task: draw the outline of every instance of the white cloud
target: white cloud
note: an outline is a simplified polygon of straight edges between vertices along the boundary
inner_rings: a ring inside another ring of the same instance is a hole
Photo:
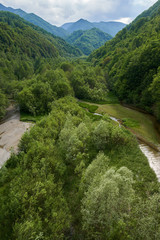
[[[122,22],[126,24],[127,24],[131,23],[133,19],[128,17],[125,18],[121,18],[114,21]]]
[[[32,12],[38,15],[47,21],[55,25],[60,25],[66,22],[75,21],[81,18],[86,19],[90,21],[106,21],[118,19],[124,22],[128,23],[132,19],[133,19],[144,10],[146,9],[156,2],[156,0],[11,0],[13,1],[7,0],[0,0],[3,5],[8,6],[15,8],[20,8],[27,12]]]

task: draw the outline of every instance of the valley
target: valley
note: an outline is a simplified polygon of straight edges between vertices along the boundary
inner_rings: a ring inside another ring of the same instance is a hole
[[[160,135],[157,129],[159,127],[159,123],[158,122],[155,124],[156,119],[152,116],[151,115],[142,113],[132,109],[133,108],[127,108],[122,105],[118,104],[102,104],[104,105],[88,102],[80,101],[80,102],[85,104],[84,108],[89,111],[91,109],[87,106],[91,105],[93,107],[97,106],[98,107],[95,112],[94,115],[101,116],[101,117],[106,114],[109,115],[109,116],[112,120],[117,122],[119,126],[123,126],[131,131],[136,137],[139,143],[139,146],[141,150],[147,158],[151,168],[155,171],[155,172],[159,182],[160,180]]]
[[[67,22],[60,27],[56,27],[34,14],[29,14],[21,9],[16,9],[0,4],[0,51],[0,222],[0,240],[107,240],[159,240],[160,232],[160,88],[160,50],[159,46],[160,32],[160,0],[150,8],[141,14],[127,26],[121,23],[88,21],[82,18],[77,21]],[[60,14],[51,7],[52,21],[61,18]],[[130,1],[129,5],[125,1],[125,8],[135,5]],[[48,6],[42,0],[44,11]],[[121,19],[118,14],[114,19]],[[76,6],[80,7],[81,1]]]

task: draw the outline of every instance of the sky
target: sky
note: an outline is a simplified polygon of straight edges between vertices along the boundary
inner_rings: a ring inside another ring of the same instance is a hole
[[[67,22],[73,22],[78,20],[82,18],[92,22],[105,21],[120,21],[126,23],[130,23],[134,18],[154,4],[158,0],[1,0],[1,3],[7,7],[20,8],[25,11],[29,13],[34,13],[50,23],[54,25],[59,26]]]

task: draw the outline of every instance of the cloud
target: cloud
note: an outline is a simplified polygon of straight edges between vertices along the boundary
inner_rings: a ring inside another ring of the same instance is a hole
[[[106,21],[120,19],[124,22],[129,22],[133,19],[144,10],[146,9],[156,2],[156,0],[97,0],[11,0],[13,1],[7,0],[1,0],[1,3],[7,6],[15,8],[20,8],[28,13],[32,12],[38,15],[47,21],[55,25],[60,25],[66,22],[75,21],[81,18],[86,19],[90,21]]]

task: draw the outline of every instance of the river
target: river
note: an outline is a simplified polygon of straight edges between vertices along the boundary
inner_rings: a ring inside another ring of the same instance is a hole
[[[159,152],[157,148],[157,151],[152,147],[141,141],[139,141],[139,146],[144,155],[147,157],[150,167],[153,169],[156,175],[159,182],[160,182],[160,150]],[[114,117],[110,116],[110,119],[114,121],[119,123],[119,126],[121,126],[121,124],[119,120]],[[102,114],[94,113],[94,115],[103,116]]]
[[[31,123],[21,122],[20,119],[20,115],[19,110],[14,103],[11,103],[11,104],[7,110],[7,113],[5,117],[0,123],[0,169],[4,163],[8,160],[12,152],[18,153],[18,145],[21,138],[25,131],[26,131],[31,127]]]
[[[15,103],[11,104],[7,110],[7,112],[6,116],[3,121],[0,122],[0,169],[4,163],[8,160],[10,156],[12,151],[17,153],[18,149],[18,145],[21,138],[24,133],[25,132],[30,129],[30,128],[32,124],[31,123],[21,122],[20,119],[20,114],[18,108],[16,108]],[[150,166],[154,171],[156,174],[158,180],[160,183],[160,151],[155,150],[150,146],[145,143],[139,142],[139,146],[141,150],[147,158],[149,162]],[[121,126],[119,120],[113,117],[109,117],[114,121],[119,122],[119,126]],[[98,115],[103,116],[100,114],[95,113],[95,115]]]

